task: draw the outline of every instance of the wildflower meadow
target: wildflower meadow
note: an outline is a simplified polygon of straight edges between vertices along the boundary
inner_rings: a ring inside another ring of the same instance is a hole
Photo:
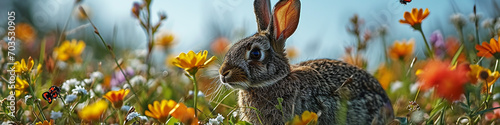
[[[139,0],[127,1],[125,9],[115,9],[96,5],[101,1],[83,0],[72,0],[51,6],[45,6],[41,8],[56,8],[67,13],[57,15],[59,19],[46,18],[47,25],[40,25],[40,18],[36,16],[38,10],[30,9],[41,3],[7,0],[3,6],[10,9],[0,9],[1,13],[0,52],[0,121],[4,124],[64,125],[69,124],[111,124],[122,125],[141,124],[196,125],[200,124],[213,125],[247,125],[252,123],[265,124],[259,119],[266,116],[259,116],[260,111],[254,107],[239,106],[238,89],[222,84],[219,70],[229,50],[237,41],[256,33],[256,28],[244,27],[239,29],[240,22],[229,23],[216,18],[208,18],[201,21],[206,23],[208,31],[203,31],[202,35],[183,23],[179,18],[187,18],[200,19],[162,10],[163,4],[178,3],[174,1]],[[306,7],[313,1],[302,0],[301,20],[295,33],[298,38],[291,37],[286,44],[286,56],[292,64],[318,58],[328,58],[342,61],[367,71],[377,79],[389,98],[395,117],[387,123],[392,125],[423,124],[500,124],[500,86],[497,81],[500,77],[499,67],[500,61],[500,0],[469,0],[471,4],[461,4],[462,0],[445,2],[447,7],[428,7],[433,1],[415,0],[392,0],[383,2],[400,9],[389,9],[396,14],[394,19],[380,23],[365,14],[348,14],[338,15],[343,23],[333,23],[344,27],[331,29],[340,34],[329,34],[316,32],[302,26],[308,23],[320,23],[331,24],[329,20],[305,19],[319,17],[331,13],[311,14],[313,10]],[[325,112],[303,111],[289,117],[283,113],[282,121],[288,125],[303,125],[318,124],[318,118]],[[242,2],[241,15],[247,14],[253,18],[234,17],[256,26],[252,2]],[[241,114],[245,108],[256,112],[259,121],[244,121]],[[127,17],[125,21],[117,15],[96,16],[104,11],[118,11]],[[298,40],[301,34],[310,34],[329,37]],[[335,46],[341,48],[338,55],[328,53],[336,49],[318,49],[322,46]],[[283,98],[276,98],[278,103],[269,106],[282,111]],[[228,0],[211,0],[207,6],[221,2],[225,5],[237,5],[233,3],[224,4]],[[207,42],[185,43],[190,39],[202,39]],[[238,7],[216,6],[220,9],[239,9]],[[113,20],[120,23],[112,24],[97,20]],[[317,50],[325,56],[319,56],[309,51]],[[343,33],[346,40],[334,39]],[[181,4],[186,10],[191,8],[190,4]],[[441,25],[435,20],[439,20],[451,25]],[[395,36],[399,32],[404,32],[404,36]],[[171,29],[184,29],[177,32]],[[297,0],[278,0],[282,1],[299,1]],[[308,41],[312,44],[300,44]],[[279,1],[272,1],[270,6]],[[315,43],[316,40],[326,41]]]

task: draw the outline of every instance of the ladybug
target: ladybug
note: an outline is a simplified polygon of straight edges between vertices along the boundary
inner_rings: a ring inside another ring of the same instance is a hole
[[[400,0],[400,3],[406,5],[406,4],[411,2],[413,0]]]
[[[42,95],[44,99],[48,101],[49,104],[51,104],[53,100],[57,98],[59,96],[60,92],[60,88],[56,86],[52,86],[50,87],[48,92],[44,92]]]

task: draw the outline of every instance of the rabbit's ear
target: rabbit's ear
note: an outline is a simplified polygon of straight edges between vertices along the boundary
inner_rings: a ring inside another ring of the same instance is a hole
[[[301,5],[299,0],[280,0],[275,6],[274,8],[273,23],[274,34],[273,34],[276,40],[285,42],[283,41],[293,34],[296,29],[298,25],[300,13],[300,5]],[[284,40],[279,40],[279,39],[283,39]]]
[[[255,0],[254,3],[254,10],[256,15],[256,19],[258,24],[258,28],[259,32],[267,30],[268,27],[270,22],[271,15],[270,0]]]

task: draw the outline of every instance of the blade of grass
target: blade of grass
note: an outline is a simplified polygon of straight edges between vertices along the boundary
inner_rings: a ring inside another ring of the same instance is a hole
[[[135,96],[139,104],[142,106],[142,104],[139,97],[138,96],[135,90],[134,91],[132,84],[131,86],[130,80],[127,76],[117,59],[115,54],[111,48],[105,41],[102,37],[97,28],[90,19],[91,18],[87,18],[87,19],[93,27],[94,29],[95,34],[99,37],[104,46],[108,51],[111,55],[113,57],[114,61],[126,80],[126,82],[130,87],[130,89]],[[79,9],[82,13],[86,15],[85,9],[80,6]]]

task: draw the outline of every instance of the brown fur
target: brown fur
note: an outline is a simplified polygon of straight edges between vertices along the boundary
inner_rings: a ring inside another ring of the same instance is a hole
[[[269,0],[256,0],[255,4],[255,9],[259,26],[259,32],[251,36],[241,40],[233,45],[226,55],[223,63],[219,71],[223,84],[233,88],[240,89],[238,101],[239,111],[243,120],[256,124],[284,124],[285,121],[289,121],[295,115],[299,115],[305,111],[315,112],[319,114],[318,124],[384,124],[392,120],[393,116],[392,106],[389,99],[377,80],[364,70],[340,61],[325,59],[311,60],[294,65],[290,65],[284,53],[284,45],[285,41],[294,31],[298,24],[298,20],[300,4],[299,0],[280,0],[275,8],[274,18],[283,18],[290,19],[286,25],[281,22],[272,23],[275,20],[266,20],[266,15],[261,15],[271,12],[263,12],[271,9],[261,8],[269,4]],[[283,14],[277,14],[276,10],[282,9],[282,6],[290,8],[284,8],[297,12],[291,15]],[[252,50],[260,50],[261,55],[259,59],[249,58],[249,52]],[[282,112],[274,106],[278,105],[278,98],[282,98]],[[282,25],[289,28],[279,29],[274,25]],[[264,23],[269,23],[268,29],[262,29]]]

